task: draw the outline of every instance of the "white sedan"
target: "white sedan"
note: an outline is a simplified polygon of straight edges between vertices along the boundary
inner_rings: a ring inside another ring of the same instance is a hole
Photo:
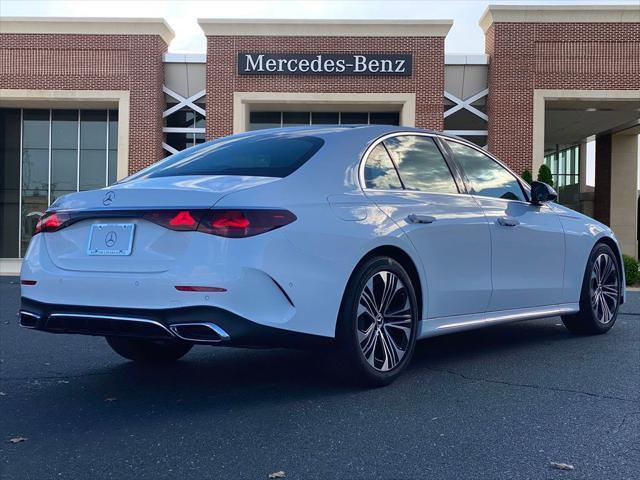
[[[620,252],[612,231],[601,223],[552,202],[557,196],[551,187],[536,181],[530,186],[485,151],[461,139],[432,131],[386,126],[324,126],[257,131],[218,139],[177,153],[106,189],[71,194],[57,200],[40,220],[22,265],[22,326],[54,333],[72,333],[105,336],[115,352],[135,361],[170,361],[184,356],[195,343],[232,346],[317,347],[326,349],[355,380],[370,385],[388,384],[407,367],[418,339],[503,323],[560,315],[568,329],[579,334],[602,334],[612,327],[624,298],[624,278]]]

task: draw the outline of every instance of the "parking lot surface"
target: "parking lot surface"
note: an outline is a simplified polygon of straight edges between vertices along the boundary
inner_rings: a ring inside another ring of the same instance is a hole
[[[19,289],[17,278],[0,277],[0,476],[3,480],[68,478],[161,479],[267,479],[270,473],[284,471],[287,479],[419,479],[633,479],[640,473],[640,292],[631,292],[611,333],[595,337],[570,336],[557,317],[420,341],[411,368],[393,386],[365,391],[332,380],[319,357],[311,353],[281,350],[238,350],[199,346],[175,365],[152,367],[135,365],[116,356],[102,338],[45,334],[18,327]],[[551,462],[570,464],[574,470],[557,470]]]

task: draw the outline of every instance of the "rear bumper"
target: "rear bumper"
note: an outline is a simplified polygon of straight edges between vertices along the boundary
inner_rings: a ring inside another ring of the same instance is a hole
[[[20,324],[24,327],[52,333],[81,334],[99,336],[111,336],[141,338],[156,340],[184,340],[194,343],[243,347],[280,347],[304,349],[308,348],[330,346],[333,339],[315,335],[295,332],[262,325],[220,308],[209,306],[195,306],[166,309],[140,309],[62,305],[45,303],[22,297],[20,313]]]
[[[93,263],[94,259],[88,257],[73,269],[64,269],[54,263],[47,246],[49,238],[58,235],[60,243],[73,227],[56,232],[37,234],[31,241],[22,266],[21,279],[37,283],[21,286],[22,297],[47,304],[95,307],[108,307],[123,311],[142,309],[155,311],[204,306],[230,312],[263,326],[325,337],[335,337],[335,324],[342,295],[341,276],[333,263],[301,253],[277,230],[264,235],[242,239],[238,242],[196,232],[169,232],[160,244],[165,245],[168,255],[173,255],[174,244],[187,241],[188,247],[166,271],[147,271],[154,264],[132,257],[121,257],[107,263],[110,257],[98,258],[102,266]],[[202,286],[227,289],[223,292],[181,291],[175,286]],[[323,292],[323,302],[317,302],[317,292]],[[77,252],[78,246],[69,245],[71,253]]]

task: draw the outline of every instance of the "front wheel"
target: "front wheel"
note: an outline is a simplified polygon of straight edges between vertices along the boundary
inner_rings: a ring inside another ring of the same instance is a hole
[[[402,266],[392,258],[380,256],[369,259],[357,268],[350,280],[345,292],[338,321],[337,335],[342,363],[341,368],[346,367],[355,381],[368,386],[381,386],[391,383],[404,371],[412,356],[416,342],[418,323],[418,310],[415,292],[410,277]]]
[[[563,316],[562,320],[567,329],[573,333],[585,335],[592,335],[605,333],[611,329],[616,321],[622,290],[621,278],[615,254],[609,246],[604,244],[598,244],[591,253],[584,276],[580,301],[580,312],[574,315]]]
[[[132,361],[150,363],[157,362],[159,363],[176,361],[188,353],[194,345],[190,343],[172,340],[167,341],[161,340],[151,340],[117,337],[106,337],[107,342],[113,350],[121,356]]]

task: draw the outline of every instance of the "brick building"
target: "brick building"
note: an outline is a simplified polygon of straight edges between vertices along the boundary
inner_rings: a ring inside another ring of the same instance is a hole
[[[165,53],[174,34],[162,19],[125,19],[3,18],[0,23],[0,272],[16,272],[38,217],[56,197],[69,192],[103,187],[169,154],[212,138],[253,129],[305,124],[384,123],[445,130],[487,147],[516,171],[536,171],[543,162],[551,166],[562,203],[595,216],[614,228],[626,252],[637,255],[637,201],[638,137],[640,130],[640,12],[634,7],[533,7],[491,6],[479,21],[486,34],[486,55],[444,55],[444,40],[453,22],[444,20],[389,21],[250,21],[201,19],[199,23],[208,41],[205,56]],[[595,186],[587,184],[587,142],[596,140]]]

